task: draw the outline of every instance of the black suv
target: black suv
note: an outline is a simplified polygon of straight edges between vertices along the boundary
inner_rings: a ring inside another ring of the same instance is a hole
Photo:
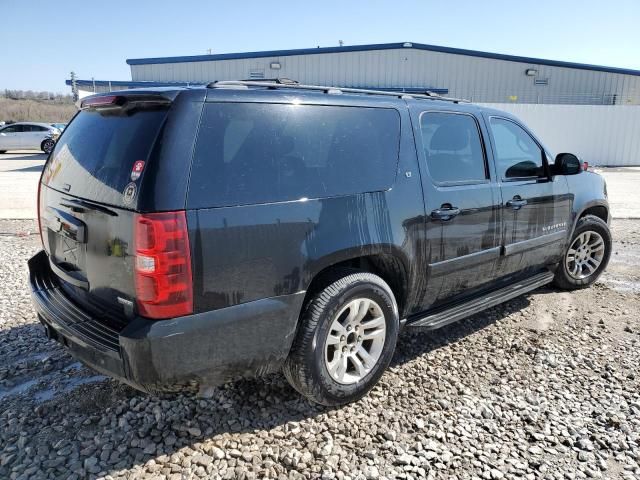
[[[39,222],[44,249],[28,261],[33,302],[47,333],[88,366],[147,392],[205,389],[234,378],[283,370],[294,388],[317,403],[335,405],[357,400],[375,384],[390,361],[402,327],[437,328],[551,282],[566,290],[592,285],[607,265],[611,250],[606,185],[600,176],[583,170],[576,156],[564,153],[553,158],[534,135],[510,114],[443,97],[326,87],[313,87],[284,82],[217,82],[206,88],[141,89],[89,97],[62,135],[45,166],[39,188]]]

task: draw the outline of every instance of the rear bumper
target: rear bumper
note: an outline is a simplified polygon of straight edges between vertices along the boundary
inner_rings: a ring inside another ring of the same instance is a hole
[[[51,271],[46,253],[42,251],[29,260],[31,295],[35,309],[49,336],[63,345],[80,361],[103,374],[114,377],[146,392],[174,391],[219,384],[241,377],[261,375],[278,370],[287,356],[295,334],[298,317],[305,292],[264,299],[204,313],[158,321],[137,317],[126,323],[121,319],[91,315],[71,299],[61,287],[59,279]]]

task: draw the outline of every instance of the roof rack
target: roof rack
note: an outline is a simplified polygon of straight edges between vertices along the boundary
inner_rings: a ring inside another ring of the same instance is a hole
[[[299,82],[288,78],[281,77],[279,78],[272,78],[266,79],[262,78],[258,79],[249,79],[239,80],[242,82],[247,82],[270,83],[274,83],[282,85],[299,85]]]
[[[216,81],[208,84],[206,88],[238,88],[261,87],[271,89],[276,89],[283,88],[316,91],[321,91],[327,94],[358,93],[362,94],[388,96],[404,99],[425,99],[449,101],[455,103],[469,103],[470,100],[442,96],[428,90],[423,94],[419,94],[400,92],[343,87],[308,85],[299,84],[299,82],[289,79],[281,78],[279,79],[245,80],[236,80]]]

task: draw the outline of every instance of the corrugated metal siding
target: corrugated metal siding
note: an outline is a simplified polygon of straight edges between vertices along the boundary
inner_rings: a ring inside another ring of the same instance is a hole
[[[555,154],[562,152],[572,152],[591,165],[606,166],[640,166],[640,106],[567,105],[506,104],[497,103],[484,105],[511,113],[521,119],[548,148]]]
[[[131,65],[132,81],[178,81],[201,82],[220,80],[247,79],[253,70],[263,70],[266,78],[281,77],[292,78],[303,83],[377,88],[392,87],[426,87],[450,89],[448,94],[478,102],[508,102],[512,98],[513,103],[610,104],[615,94],[617,104],[640,104],[640,77],[615,73],[525,63],[406,48],[396,49],[259,58],[139,65]],[[548,79],[548,85],[534,85],[534,78]],[[537,77],[525,76],[525,69],[537,69]],[[282,68],[277,70],[270,68],[270,62],[279,62]]]

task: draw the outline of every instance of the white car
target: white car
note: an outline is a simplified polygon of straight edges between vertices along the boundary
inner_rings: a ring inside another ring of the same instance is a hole
[[[17,150],[30,149],[41,150],[48,154],[53,150],[56,141],[60,134],[60,130],[46,123],[20,122],[0,127],[0,154],[8,150]]]

